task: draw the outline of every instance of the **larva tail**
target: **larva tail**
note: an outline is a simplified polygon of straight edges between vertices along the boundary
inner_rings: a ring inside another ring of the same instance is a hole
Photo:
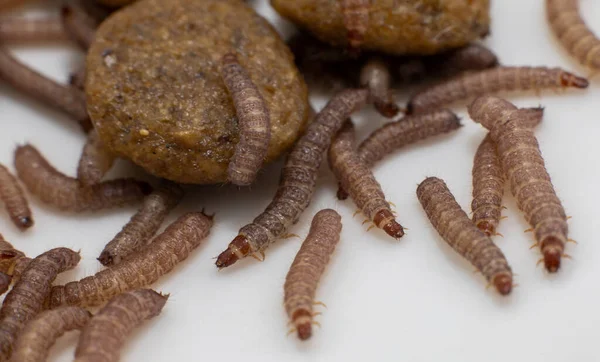
[[[312,316],[309,310],[302,309],[298,309],[294,314],[292,318],[293,323],[297,331],[298,337],[301,340],[305,340],[309,339],[312,335]]]
[[[512,277],[513,276],[508,273],[499,273],[493,277],[492,282],[495,287],[500,294],[503,295],[507,295],[511,293],[513,284],[512,283]]]
[[[561,258],[563,254],[564,250],[564,243],[559,239],[555,237],[549,237],[542,241],[541,246],[541,250],[543,255],[544,265],[548,272],[553,273],[557,272],[561,265]]]
[[[251,248],[247,238],[243,235],[239,235],[234,238],[234,240],[229,244],[228,248],[219,255],[215,264],[220,269],[233,265],[234,263],[250,254]]]
[[[385,231],[389,235],[397,239],[401,238],[404,234],[404,230],[402,226],[396,221],[394,216],[390,210],[382,210],[377,213],[373,219],[373,221],[377,226]]]
[[[589,86],[589,82],[586,78],[580,77],[568,72],[562,72],[560,75],[560,82],[562,86],[567,87],[571,87],[583,89],[588,87]]]

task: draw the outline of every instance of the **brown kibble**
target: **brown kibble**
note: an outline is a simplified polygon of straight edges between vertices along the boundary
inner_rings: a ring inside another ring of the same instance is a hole
[[[18,176],[28,189],[45,203],[52,205],[61,210],[74,212],[93,211],[109,208],[123,206],[140,200],[150,192],[150,186],[146,183],[131,179],[120,179],[103,182],[87,187],[83,187],[78,180],[64,175],[51,166],[32,145],[18,146],[15,153],[15,166]]]
[[[79,45],[81,49],[87,51],[95,39],[95,31],[98,24],[94,18],[89,15],[83,7],[82,3],[90,0],[71,0],[64,3],[61,9],[61,17],[63,25],[69,37]]]
[[[364,65],[361,71],[360,80],[361,86],[367,87],[370,92],[370,99],[379,113],[388,118],[394,117],[399,111],[398,107],[394,102],[390,87],[391,77],[388,67],[381,59],[376,58],[372,58]]]
[[[497,147],[497,151],[505,174],[510,184],[511,191],[515,198],[519,209],[523,211],[526,219],[533,229],[536,240],[543,254],[546,268],[550,272],[556,272],[560,266],[560,261],[564,251],[564,247],[568,239],[568,228],[566,215],[563,207],[553,187],[548,173],[536,138],[531,127],[524,124],[516,107],[509,102],[500,98],[488,96],[484,96],[476,99],[469,107],[469,113],[472,119],[490,130],[490,137]]]
[[[255,179],[258,172],[261,169],[267,153],[271,136],[269,111],[263,97],[247,72],[238,61],[234,54],[228,53],[222,57],[221,75],[233,100],[238,120],[239,133],[239,141],[235,148],[235,152],[228,166],[228,179],[234,184],[240,186],[250,185]]]
[[[31,211],[24,193],[17,180],[4,165],[0,165],[0,197],[4,203],[7,211],[13,223],[22,231],[33,226],[34,222]]]
[[[565,71],[560,68],[534,67],[507,67],[503,66],[476,72],[468,73],[427,89],[413,96],[409,102],[407,108],[407,113],[424,113],[447,105],[455,101],[502,91],[529,90],[539,90],[571,87],[578,88],[587,88],[589,84],[587,80]]]
[[[17,339],[11,361],[16,362],[42,362],[47,360],[50,349],[58,339],[65,333],[69,331],[82,329],[88,322],[91,317],[91,313],[82,308],[69,306],[46,311],[41,313],[25,327]]]
[[[72,117],[75,121],[79,122],[83,129],[87,131],[92,127],[87,113],[85,96],[80,90],[59,84],[37,72],[20,62],[15,58],[4,48],[0,47],[0,78],[15,88],[51,106],[59,109]]]
[[[168,214],[180,201],[184,194],[183,189],[177,184],[164,180],[160,187],[145,198],[142,206],[138,211],[116,236],[107,244],[98,259],[105,266],[109,266],[119,264],[123,260],[146,246],[159,228]]]
[[[19,42],[35,42],[58,41],[68,40],[68,36],[66,33],[61,20],[57,17],[26,18],[18,17],[11,17],[0,20],[0,42],[4,43]]]
[[[342,14],[343,22],[347,32],[348,43],[351,49],[359,49],[364,40],[365,34],[367,31],[369,24],[370,0],[338,0]]]
[[[600,69],[600,40],[591,30],[586,24],[581,16],[579,6],[579,0],[546,0],[546,8],[547,18],[552,30],[565,49],[583,65],[595,69]]]
[[[125,342],[125,338],[137,327],[147,320],[159,315],[169,296],[160,294],[150,289],[140,289],[126,292],[115,297],[93,317],[83,329],[75,353],[75,362],[119,362],[120,351]]]
[[[88,138],[81,154],[77,171],[77,178],[83,186],[89,186],[99,183],[105,174],[109,171],[113,164],[115,159],[114,155],[106,149],[95,130],[91,130],[88,135]]]
[[[431,223],[445,242],[474,266],[497,290],[502,295],[508,295],[512,289],[512,271],[502,251],[493,243],[491,239],[474,225],[457,202],[443,180],[433,177],[428,177],[417,187],[417,196]]]
[[[215,266],[222,268],[232,265],[238,260],[254,253],[263,251],[285,233],[289,227],[297,222],[301,214],[308,206],[315,188],[318,171],[322,160],[322,154],[329,146],[333,137],[342,126],[343,121],[367,102],[368,91],[361,89],[350,89],[336,94],[318,114],[305,133],[297,142],[289,155],[283,168],[278,189],[273,201],[268,205],[265,211],[255,218],[253,222],[240,228],[238,236],[229,244],[227,249],[218,256]]]
[[[178,264],[187,258],[193,250],[197,248],[208,235],[213,222],[212,218],[199,212],[194,212],[183,215],[170,225],[147,246],[138,253],[123,261],[119,264],[103,270],[91,276],[60,286],[53,287],[50,297],[50,307],[52,308],[63,305],[94,306],[101,304],[117,295],[126,291],[150,285],[169,272]]]
[[[320,279],[340,238],[342,228],[341,217],[336,211],[329,209],[320,211],[314,216],[309,233],[297,254],[286,277],[284,288],[284,304],[287,314],[295,328],[301,341],[310,338],[312,331],[313,308],[316,289]]]
[[[455,114],[448,110],[439,110],[419,115],[407,116],[395,122],[391,122],[386,124],[375,131],[364,140],[359,146],[357,151],[358,155],[368,168],[372,168],[375,163],[394,151],[403,147],[434,136],[450,132],[461,127],[460,119]],[[342,200],[347,198],[347,193],[341,186],[338,190],[338,199]]]
[[[56,248],[42,254],[31,261],[18,282],[7,295],[0,310],[0,360],[6,361],[10,359],[15,340],[27,323],[34,318],[44,307],[45,302],[50,293],[51,285],[57,275],[76,266],[80,259],[79,253],[66,248]]]
[[[489,236],[494,236],[501,218],[502,202],[505,187],[504,182],[504,175],[499,158],[496,151],[496,146],[488,134],[477,149],[474,159],[474,164],[472,173],[473,181],[473,199],[471,205],[473,215],[472,220],[475,225]],[[529,127],[534,127],[541,122],[543,115],[543,108],[525,108],[518,111],[524,122]]]
[[[380,185],[375,178],[370,169],[358,155],[355,150],[355,134],[354,127],[351,121],[347,121],[333,141],[329,149],[328,155],[329,165],[336,177],[340,182],[345,190],[347,190],[358,207],[378,228],[382,229],[391,236],[396,239],[401,238],[404,234],[403,228],[395,219],[383,192]]]

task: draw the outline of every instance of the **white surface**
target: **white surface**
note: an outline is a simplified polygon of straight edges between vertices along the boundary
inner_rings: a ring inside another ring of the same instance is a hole
[[[499,229],[505,238],[496,238],[517,275],[518,288],[506,299],[485,288],[486,282],[444,244],[426,218],[415,196],[416,185],[426,176],[443,177],[465,210],[470,206],[472,157],[485,132],[467,117],[464,106],[455,108],[463,117],[465,126],[457,133],[406,149],[381,162],[374,170],[389,199],[397,205],[401,223],[411,229],[398,243],[376,229],[368,233],[361,225],[362,217],[351,218],[355,208],[352,201],[336,202],[334,180],[325,166],[312,204],[292,232],[305,237],[313,214],[321,208],[332,207],[342,214],[344,226],[342,238],[316,295],[329,306],[317,319],[322,325],[309,342],[299,343],[294,335],[287,336],[287,319],[282,304],[284,278],[302,240],[294,239],[282,240],[267,250],[267,260],[261,264],[250,258],[218,273],[211,259],[222,251],[239,229],[265,207],[276,190],[280,164],[269,167],[252,190],[229,187],[203,187],[190,194],[175,214],[204,207],[218,216],[210,237],[187,261],[153,287],[172,294],[162,314],[132,335],[123,351],[123,361],[277,361],[347,361],[351,360],[454,361],[600,361],[597,345],[600,296],[597,286],[600,249],[597,237],[600,169],[596,165],[600,143],[596,140],[600,131],[598,98],[600,90],[596,81],[587,91],[547,92],[540,95],[508,96],[520,106],[546,106],[545,118],[537,133],[550,174],[571,219],[571,235],[580,244],[566,248],[574,261],[566,261],[558,274],[550,276],[535,264],[539,257],[538,249],[530,250],[531,234],[522,233],[528,227],[508,194],[506,216]],[[136,207],[96,214],[78,216],[56,212],[30,197],[36,222],[34,229],[20,234],[1,210],[0,231],[19,248],[34,256],[52,247],[65,246],[82,250],[83,261],[76,270],[60,277],[60,281],[86,276],[101,269],[96,258],[103,247],[130,217]],[[84,137],[64,116],[18,94],[0,83],[0,118],[3,129],[0,135],[0,162],[12,166],[12,152],[16,143],[31,142],[59,169],[73,175]],[[588,72],[563,52],[550,33],[544,17],[543,1],[506,0],[493,2],[493,32],[487,42],[504,64],[561,66],[587,76]],[[63,81],[79,59],[75,51],[62,45],[50,48],[21,48],[16,52],[20,58],[51,77]],[[71,361],[77,335],[72,333],[53,349],[51,361]],[[362,137],[380,125],[384,120],[369,110],[356,117]],[[582,0],[582,8],[588,21],[600,19],[600,6],[592,0]],[[261,13],[276,17],[265,2],[258,3]],[[123,162],[113,175],[129,173],[130,166]],[[590,25],[600,34],[600,21]],[[325,102],[320,98],[314,103],[319,109]]]

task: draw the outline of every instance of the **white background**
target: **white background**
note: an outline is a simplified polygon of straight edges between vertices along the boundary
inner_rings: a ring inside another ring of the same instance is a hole
[[[335,200],[335,183],[327,168],[323,166],[316,195],[293,232],[306,237],[311,218],[321,208],[334,208],[344,216],[342,238],[316,295],[329,307],[317,319],[322,325],[308,342],[299,343],[294,335],[287,336],[287,320],[282,303],[284,278],[302,240],[294,239],[282,240],[267,250],[267,259],[261,264],[250,258],[218,273],[212,258],[220,253],[242,225],[248,222],[267,205],[277,186],[280,163],[267,167],[252,190],[216,186],[196,187],[171,217],[203,207],[218,214],[211,235],[187,261],[153,287],[172,294],[162,314],[135,332],[123,350],[123,361],[243,360],[248,361],[334,361],[359,360],[446,361],[599,361],[598,340],[600,293],[598,287],[600,244],[598,240],[600,189],[600,169],[596,165],[598,150],[600,92],[598,80],[587,91],[545,92],[538,96],[534,94],[506,95],[520,106],[546,106],[545,120],[536,130],[550,174],[569,216],[571,236],[580,243],[566,247],[573,260],[566,260],[558,275],[549,275],[537,264],[539,249],[529,250],[532,235],[522,233],[528,227],[509,194],[506,198],[507,216],[498,230],[506,237],[496,239],[515,271],[519,285],[509,297],[500,298],[472,268],[453,253],[432,228],[414,195],[417,184],[427,176],[443,177],[465,210],[470,206],[472,157],[485,131],[468,119],[464,105],[455,106],[465,125],[459,132],[405,149],[382,161],[374,170],[389,199],[397,205],[400,222],[411,230],[399,242],[376,230],[366,232],[351,200],[342,203]],[[64,246],[82,250],[81,266],[59,278],[62,282],[89,275],[101,269],[95,258],[136,209],[132,207],[95,214],[74,215],[51,210],[30,196],[36,223],[33,229],[21,234],[10,222],[4,211],[0,211],[0,231],[17,247],[33,257],[52,247]],[[59,169],[73,176],[85,136],[66,117],[15,92],[0,82],[0,162],[12,167],[12,153],[17,143],[31,142]],[[546,24],[542,0],[506,0],[492,2],[493,30],[486,42],[500,57],[503,64],[561,66],[586,76],[591,72],[569,57],[554,39]],[[83,57],[68,44],[12,48],[21,60],[62,83]],[[75,332],[62,339],[52,351],[52,361],[71,361],[77,337]],[[386,121],[368,109],[355,118],[362,137]],[[581,0],[582,12],[600,35],[600,6],[593,0]],[[273,13],[265,0],[254,4],[287,35],[291,29]],[[123,161],[111,175],[142,174]],[[325,97],[312,99],[319,110],[325,102]],[[399,93],[399,101],[404,102],[410,90]]]

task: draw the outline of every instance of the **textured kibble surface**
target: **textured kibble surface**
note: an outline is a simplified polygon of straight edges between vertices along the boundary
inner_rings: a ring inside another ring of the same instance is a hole
[[[401,1],[385,0],[372,0],[368,12],[368,24],[362,40],[361,48],[397,54],[432,54],[443,50],[462,46],[488,33],[490,20],[489,13],[489,0],[405,0]],[[302,27],[307,29],[322,40],[336,46],[348,46],[348,38],[341,7],[341,1],[327,0],[270,0],[273,7],[282,15]]]
[[[221,59],[225,53],[234,53],[264,98],[271,116],[271,138],[266,161],[272,161],[291,146],[303,129],[308,117],[307,89],[294,64],[291,53],[270,25],[240,0],[142,0],[115,13],[101,25],[88,55],[86,87],[89,113],[102,140],[112,151],[135,162],[152,174],[179,182],[203,184],[223,182],[227,180],[227,167],[239,138],[239,129],[233,102],[220,76]]]

